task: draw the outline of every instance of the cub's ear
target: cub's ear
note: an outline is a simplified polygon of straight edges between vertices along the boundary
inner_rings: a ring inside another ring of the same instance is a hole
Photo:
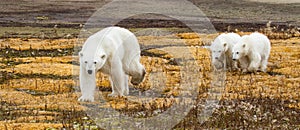
[[[82,57],[83,55],[83,53],[81,52],[79,52],[79,56]]]
[[[245,48],[246,46],[246,44],[242,44],[244,45],[241,47]]]
[[[206,46],[204,47],[211,51],[212,49],[212,47],[210,46]]]

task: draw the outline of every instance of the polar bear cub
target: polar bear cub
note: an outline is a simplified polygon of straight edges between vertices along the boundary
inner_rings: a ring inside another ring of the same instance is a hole
[[[78,100],[81,101],[94,101],[94,93],[96,85],[96,74],[98,70],[104,73],[109,75],[109,79],[112,87],[112,93],[108,96],[121,96],[129,94],[128,81],[128,76],[131,76],[131,82],[133,85],[137,85],[143,81],[146,72],[144,66],[140,62],[140,47],[137,39],[135,35],[128,30],[123,28],[117,27],[107,27],[89,37],[85,42],[82,49],[79,53],[80,65],[80,73],[79,77],[80,83],[80,87],[82,95]]]
[[[264,35],[260,33],[256,32],[249,35],[246,35],[242,36],[241,40],[234,46],[232,51],[233,55],[233,60],[238,60],[240,64],[240,66],[243,71],[244,72],[248,71],[253,72],[260,70],[261,71],[266,72],[267,64],[271,49],[271,44],[269,39]]]
[[[229,70],[236,69],[237,67],[236,63],[232,60],[232,47],[241,39],[240,35],[239,35],[235,33],[224,33],[220,35],[212,42],[210,48],[212,55],[211,57],[214,68],[218,70],[223,68],[225,63],[226,63],[226,68]]]

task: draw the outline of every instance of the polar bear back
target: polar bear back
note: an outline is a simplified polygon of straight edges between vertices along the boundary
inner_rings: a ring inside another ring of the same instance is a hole
[[[213,50],[215,49],[219,49],[223,48],[224,43],[226,43],[228,46],[229,51],[235,43],[236,44],[239,41],[241,37],[238,34],[234,33],[224,33],[220,35],[214,40],[214,41],[211,46],[212,51]],[[227,49],[224,50],[227,51]]]
[[[226,34],[221,34],[220,36],[221,40],[222,40],[227,43],[230,44],[235,44],[239,41],[237,40],[240,40],[241,37],[239,37],[241,36],[235,33],[228,33]]]
[[[245,45],[246,43],[246,45],[249,50],[247,51],[252,52],[256,52],[262,55],[262,56],[267,55],[269,55],[271,47],[271,45],[269,39],[264,35],[260,33],[254,32],[256,33],[249,34],[251,35],[246,35],[241,38],[244,40],[242,40]]]
[[[99,52],[99,48],[101,48],[101,42],[102,44],[105,39],[103,38],[107,37],[105,35],[113,28],[106,28],[90,36],[85,42],[83,46],[81,51],[84,52],[88,52],[90,53],[85,53],[85,56],[88,57],[93,57],[95,56],[97,51]]]
[[[118,27],[107,27],[109,28],[105,28],[89,37],[86,41],[82,48],[82,51],[86,51],[90,52],[86,54],[91,55],[87,57],[93,57],[102,52],[106,52],[108,56],[112,55],[112,52],[118,52],[117,55],[122,57],[121,58],[121,59],[127,55],[131,55],[127,53],[124,52],[140,52],[140,48],[137,40],[133,33],[132,33],[126,29]],[[126,46],[123,45],[126,44]]]
[[[114,45],[117,45],[115,49],[118,50],[120,49],[120,47],[127,53],[125,53],[124,57],[126,57],[125,55],[130,55],[130,53],[132,53],[140,52],[140,47],[138,43],[138,41],[136,37],[133,33],[126,29],[118,27],[110,27],[113,28],[109,33],[109,35],[107,35],[107,38],[112,42],[117,43]],[[114,35],[117,34],[119,35]],[[139,54],[141,53],[137,53]]]
[[[119,55],[118,56],[122,61],[125,72],[126,71],[128,70],[131,63],[139,63],[140,59],[140,47],[138,41],[136,37],[133,33],[126,29],[118,27],[111,27],[113,28],[109,33],[109,34],[106,39],[111,41],[111,43],[114,43],[112,47],[112,45],[107,45],[109,46],[104,48],[113,47],[112,50],[116,51],[115,55]],[[119,35],[116,35],[117,34]]]

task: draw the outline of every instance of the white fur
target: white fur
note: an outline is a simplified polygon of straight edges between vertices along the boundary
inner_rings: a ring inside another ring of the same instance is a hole
[[[82,48],[81,52],[79,52],[80,60],[80,87],[82,95],[78,100],[81,101],[94,101],[94,93],[96,85],[96,74],[98,70],[104,73],[109,75],[110,82],[112,87],[112,93],[108,96],[123,96],[129,94],[128,81],[128,75],[132,76],[131,83],[135,85],[139,84],[143,80],[145,73],[144,66],[140,62],[140,47],[138,43],[137,39],[133,33],[126,29],[118,27],[108,27],[94,34],[87,39],[84,44]]]
[[[265,72],[267,67],[268,59],[270,54],[271,46],[269,39],[264,35],[260,33],[256,32],[250,35],[246,35],[242,36],[241,40],[234,46],[232,51],[234,60],[238,60],[240,64],[240,66],[243,70],[243,72],[250,71],[250,72],[254,72],[258,70]]]
[[[232,57],[232,47],[241,39],[240,35],[239,35],[235,33],[224,33],[220,35],[213,41],[213,42],[210,47],[210,49],[212,53],[212,62],[215,68],[215,69],[219,69],[223,68],[225,63],[226,63],[226,68],[230,70],[233,69],[237,68],[236,64],[233,62]]]

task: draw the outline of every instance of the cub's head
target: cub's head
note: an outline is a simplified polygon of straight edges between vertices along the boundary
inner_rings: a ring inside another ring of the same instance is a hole
[[[246,44],[242,43],[237,43],[232,49],[232,59],[234,60],[238,60],[242,57],[245,56],[246,50],[245,52],[246,48]]]
[[[227,49],[228,44],[224,42],[225,43],[218,44],[220,43],[215,44],[213,43],[210,47],[210,48],[212,55],[212,59],[213,61],[217,60],[215,61],[223,60],[223,58]]]
[[[80,61],[80,65],[84,70],[85,68],[86,73],[90,75],[95,74],[98,70],[102,68],[105,63],[107,59],[107,55],[104,53],[99,54],[101,55],[94,55],[93,53],[93,55],[82,52],[79,52]]]
[[[240,40],[233,46],[232,51],[232,59],[234,60],[238,60],[242,57],[248,55],[249,50],[250,48],[249,44],[245,44],[249,41],[250,36],[249,38],[249,35],[245,35],[243,36],[242,36],[241,40]]]

